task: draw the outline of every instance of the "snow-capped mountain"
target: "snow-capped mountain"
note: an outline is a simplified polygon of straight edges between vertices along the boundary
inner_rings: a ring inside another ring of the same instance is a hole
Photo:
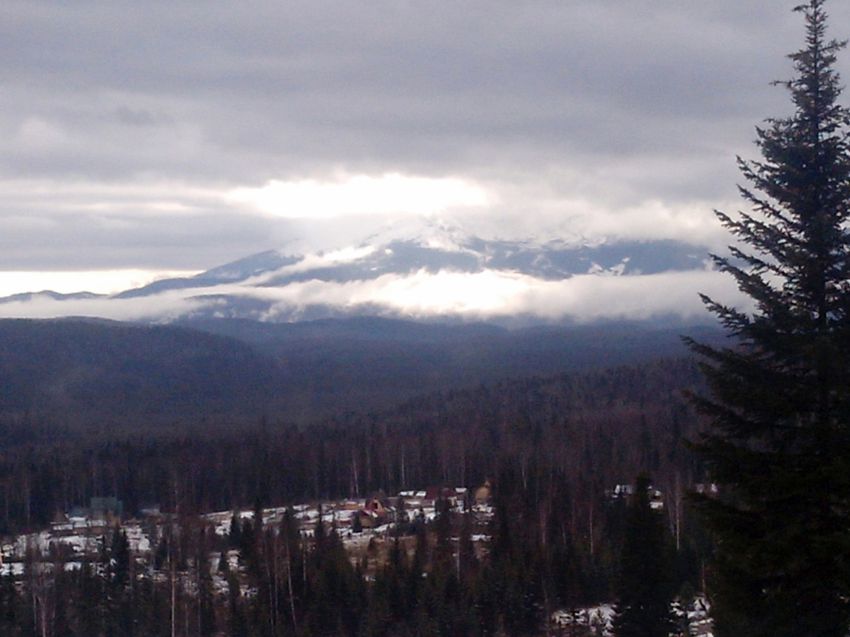
[[[588,316],[636,317],[675,313],[682,307],[673,288],[689,276],[706,276],[707,248],[668,240],[640,242],[593,243],[557,240],[546,241],[485,239],[464,234],[455,227],[431,227],[424,232],[374,234],[365,241],[331,250],[297,253],[284,250],[269,250],[211,269],[193,277],[166,279],[109,296],[37,294],[0,299],[0,316],[23,316],[29,306],[35,316],[89,315],[156,321],[204,317],[242,318],[277,321],[363,314],[421,317],[447,316],[478,319],[517,316],[537,317],[548,321]],[[697,289],[687,291],[695,298]]]
[[[342,282],[373,279],[390,274],[408,274],[422,270],[432,273],[444,271],[474,273],[490,270],[518,273],[546,280],[559,280],[583,274],[633,275],[699,269],[703,267],[706,256],[705,249],[672,241],[634,242],[621,244],[573,247],[554,241],[541,245],[528,242],[491,241],[470,237],[455,246],[427,244],[417,239],[394,240],[382,245],[364,245],[332,251],[301,255],[290,255],[278,250],[269,250],[212,269],[190,278],[162,280],[141,288],[120,293],[119,298],[148,295],[170,289],[204,287],[254,280],[256,285],[265,287],[282,286],[301,281]]]

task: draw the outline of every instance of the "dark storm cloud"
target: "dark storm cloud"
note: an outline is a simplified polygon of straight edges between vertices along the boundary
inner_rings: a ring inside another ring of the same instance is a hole
[[[399,173],[461,177],[482,183],[504,194],[495,214],[558,216],[560,198],[592,202],[604,216],[654,200],[668,207],[703,205],[705,213],[735,197],[734,153],[752,154],[753,126],[766,116],[787,113],[787,96],[768,82],[791,75],[785,55],[802,41],[801,18],[789,12],[794,3],[759,0],[676,0],[517,2],[153,2],[9,2],[0,7],[0,179],[21,186],[17,197],[0,205],[0,239],[5,269],[45,267],[203,267],[265,248],[288,237],[289,226],[266,216],[236,214],[214,196],[198,202],[183,189],[225,190],[266,184],[267,180],[326,176],[341,169],[353,174]],[[123,208],[113,198],[78,199],[71,205],[27,190],[29,183],[43,189],[70,184],[111,184],[120,189],[178,184],[158,208],[134,196]],[[850,6],[832,1],[832,31],[838,36],[850,35]],[[95,213],[85,206],[116,203],[116,208]],[[168,205],[190,207],[192,212],[168,211]]]

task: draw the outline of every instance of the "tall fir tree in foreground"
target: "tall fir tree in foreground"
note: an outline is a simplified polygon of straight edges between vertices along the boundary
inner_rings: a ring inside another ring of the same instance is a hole
[[[719,220],[738,239],[729,258],[714,257],[721,270],[732,275],[752,303],[752,310],[733,309],[704,296],[705,302],[734,338],[730,348],[716,348],[690,343],[703,358],[712,397],[695,400],[713,424],[697,445],[722,491],[721,498],[697,500],[718,540],[711,590],[718,636],[845,636],[850,626],[850,288],[850,241],[846,224],[850,202],[850,159],[848,155],[848,111],[837,102],[842,89],[834,65],[843,43],[827,39],[824,0],[812,0],[796,8],[806,19],[805,47],[791,55],[796,73],[791,81],[779,83],[789,89],[795,112],[788,118],[770,119],[756,133],[762,160],[738,162],[748,185],[739,190],[752,211],[731,216],[718,212]]]
[[[637,481],[636,488],[628,508],[617,593],[617,602],[614,620],[614,634],[618,637],[667,637],[675,629],[670,608],[673,595],[670,561],[670,548],[662,516],[651,508],[649,496],[650,480],[642,475]]]

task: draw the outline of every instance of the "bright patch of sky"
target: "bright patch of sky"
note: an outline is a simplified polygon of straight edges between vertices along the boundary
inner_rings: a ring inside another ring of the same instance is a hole
[[[291,181],[272,180],[260,188],[237,188],[227,194],[227,198],[237,204],[245,204],[275,216],[295,218],[323,219],[365,215],[425,215],[460,208],[481,208],[493,205],[493,197],[484,188],[470,181],[452,177],[432,178],[389,173],[377,176],[363,175],[348,175],[325,181],[314,179]]]

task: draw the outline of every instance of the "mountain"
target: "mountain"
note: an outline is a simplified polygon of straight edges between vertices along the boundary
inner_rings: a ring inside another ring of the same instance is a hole
[[[376,235],[363,242],[326,251],[296,254],[271,249],[209,270],[192,277],[167,279],[105,297],[93,295],[59,295],[49,292],[0,298],[0,316],[21,317],[100,316],[158,322],[186,319],[226,318],[286,322],[365,315],[405,318],[500,322],[515,325],[549,323],[586,317],[623,318],[635,313],[643,316],[695,312],[697,287],[690,291],[686,305],[668,294],[670,284],[689,285],[680,275],[705,276],[707,248],[670,240],[584,243],[579,242],[487,239],[464,234],[455,228],[430,228],[427,232]],[[614,278],[629,285],[615,284]],[[649,285],[652,293],[642,292]]]
[[[130,298],[150,296],[169,291],[196,288],[204,288],[231,283],[243,282],[250,278],[294,264],[300,260],[298,256],[286,256],[274,250],[269,250],[209,270],[192,277],[160,280],[139,288],[132,289],[116,294],[114,298]]]
[[[36,413],[50,419],[75,423],[116,422],[162,426],[172,422],[253,421],[265,416],[301,424],[350,411],[385,409],[416,395],[498,382],[505,379],[606,367],[685,353],[678,335],[695,330],[693,318],[682,316],[675,285],[698,306],[697,287],[687,276],[705,274],[703,247],[670,241],[592,243],[579,241],[482,239],[451,227],[411,227],[402,232],[392,229],[354,244],[320,252],[269,250],[188,277],[162,280],[113,295],[34,293],[0,299],[0,316],[44,316],[52,320],[0,320],[0,415]],[[596,306],[588,321],[574,312],[585,311],[590,303]],[[636,308],[639,320],[621,320]]]
[[[601,368],[686,354],[679,336],[684,330],[704,341],[718,338],[718,331],[682,327],[661,329],[634,323],[511,329],[485,324],[428,324],[375,317],[357,317],[286,324],[265,323],[247,320],[187,319],[178,324],[150,326],[99,320],[0,320],[0,416],[33,416],[38,421],[80,425],[169,427],[178,425],[255,423],[264,417],[280,421],[307,424],[321,418],[385,409],[423,393],[471,388],[508,379]]]
[[[30,292],[20,293],[0,298],[0,303],[12,303],[16,302],[21,303],[31,302],[38,299],[48,299],[54,301],[62,301],[87,300],[101,298],[106,296],[85,291],[67,294],[60,293],[50,290],[44,290],[37,292]]]
[[[704,248],[669,240],[573,246],[554,241],[541,244],[518,241],[491,241],[470,237],[455,245],[428,244],[419,239],[392,240],[380,245],[364,245],[352,248],[306,255],[287,255],[275,250],[266,251],[213,269],[191,278],[162,280],[147,286],[115,295],[120,298],[153,294],[165,291],[195,287],[200,288],[229,283],[243,283],[254,278],[256,287],[276,287],[311,280],[341,283],[360,280],[372,280],[388,274],[408,274],[422,270],[432,273],[443,271],[477,273],[487,270],[512,272],[546,280],[559,280],[582,274],[632,275],[702,269],[707,255]]]
[[[134,425],[184,420],[209,416],[235,416],[257,418],[268,410],[278,380],[276,363],[242,342],[191,329],[168,326],[147,326],[104,321],[76,320],[35,321],[23,320],[0,320],[0,414],[29,415],[41,420],[71,424],[111,424]]]

